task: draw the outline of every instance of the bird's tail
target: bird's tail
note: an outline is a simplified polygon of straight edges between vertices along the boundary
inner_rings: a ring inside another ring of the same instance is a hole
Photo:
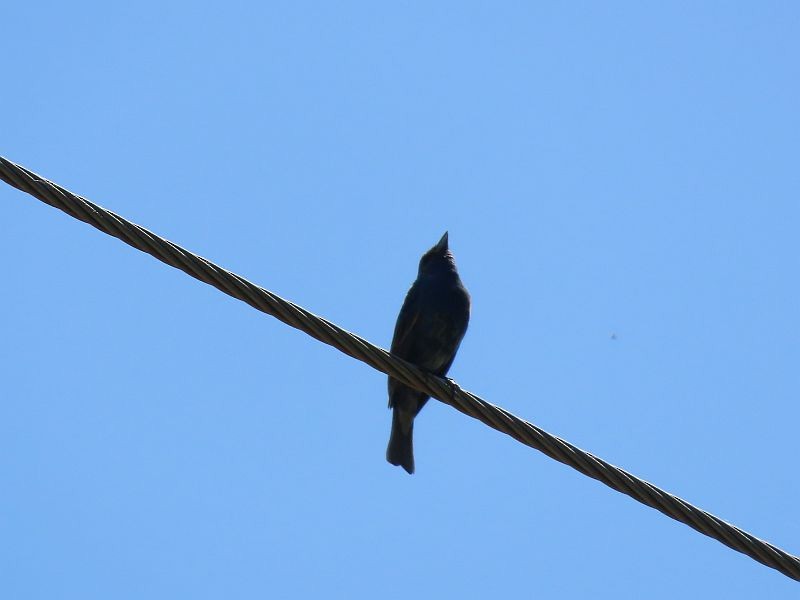
[[[406,419],[407,415],[402,414],[398,407],[393,410],[392,426],[390,438],[387,449],[386,456],[387,461],[392,464],[398,466],[402,466],[409,474],[413,474],[415,469],[414,463],[413,446],[413,417]]]

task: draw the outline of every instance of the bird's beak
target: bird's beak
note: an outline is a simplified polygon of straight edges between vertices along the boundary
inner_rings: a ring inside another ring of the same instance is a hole
[[[438,252],[445,253],[448,249],[448,234],[447,230],[434,248]]]

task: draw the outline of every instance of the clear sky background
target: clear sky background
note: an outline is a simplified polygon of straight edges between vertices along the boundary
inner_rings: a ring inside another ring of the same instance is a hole
[[[472,323],[451,373],[461,386],[795,554],[800,553],[798,457],[800,288],[800,7],[794,2],[463,3],[42,3],[8,3],[0,26],[3,61],[1,154],[386,348],[420,255],[446,231],[473,302]],[[390,422],[384,375],[3,184],[0,188],[0,254],[3,258],[0,433],[0,597],[9,599],[274,598],[798,598],[799,584],[440,404],[430,402],[416,427],[417,474],[411,477],[383,460]]]

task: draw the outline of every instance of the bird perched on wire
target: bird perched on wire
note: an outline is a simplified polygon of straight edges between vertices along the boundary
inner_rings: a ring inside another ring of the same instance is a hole
[[[467,328],[470,314],[470,296],[460,280],[453,256],[448,247],[448,234],[446,231],[439,242],[424,254],[420,260],[417,278],[407,293],[396,324],[391,349],[392,353],[436,375],[444,376],[450,368]],[[424,394],[388,377],[389,407],[393,409],[391,434],[386,454],[387,461],[394,465],[401,466],[411,475],[414,471],[413,443],[412,439],[414,419],[430,397]]]

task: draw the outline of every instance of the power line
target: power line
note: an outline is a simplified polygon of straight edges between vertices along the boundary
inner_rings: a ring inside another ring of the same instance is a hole
[[[210,285],[282,321],[402,382],[443,402],[499,431],[660,512],[800,582],[800,559],[613,465],[460,388],[452,382],[430,374],[324,319],[200,257],[10,161],[0,156],[0,179],[46,203]]]

